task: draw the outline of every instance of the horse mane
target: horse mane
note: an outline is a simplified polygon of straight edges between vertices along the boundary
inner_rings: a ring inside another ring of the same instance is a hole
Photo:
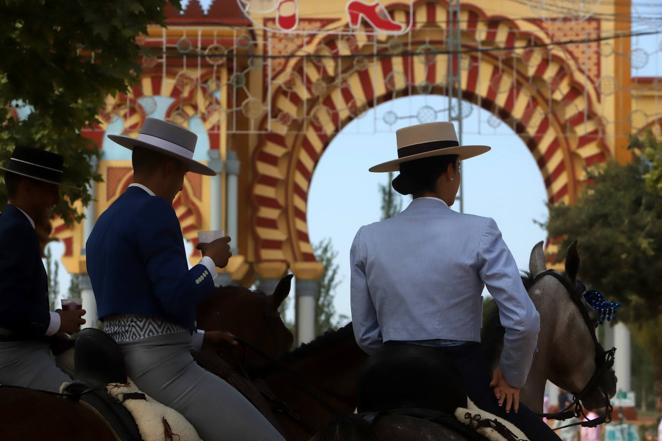
[[[351,338],[353,342],[353,330],[351,322],[336,330],[327,331],[322,335],[308,343],[304,343],[294,350],[284,355],[281,360],[291,362],[307,356],[311,353],[325,348],[329,345]]]
[[[484,355],[490,367],[494,368],[498,362],[499,357],[503,348],[503,341],[505,333],[505,328],[501,325],[499,317],[499,312],[495,301],[492,300],[485,303],[483,318],[483,327],[481,333],[481,347]],[[523,272],[521,278],[527,293],[536,280],[530,272]]]

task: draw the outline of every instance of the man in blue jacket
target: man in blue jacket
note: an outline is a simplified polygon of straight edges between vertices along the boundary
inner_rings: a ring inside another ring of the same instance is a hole
[[[80,329],[85,311],[49,311],[47,275],[41,259],[41,250],[35,225],[50,221],[52,207],[59,201],[59,187],[63,172],[63,159],[60,155],[28,147],[16,147],[12,156],[1,169],[5,171],[4,178],[9,203],[0,216],[0,384],[12,385],[57,392],[62,382],[69,381],[70,377],[57,367],[49,346],[48,338],[60,332],[73,333]]]
[[[202,245],[203,259],[189,270],[179,220],[171,204],[182,187],[186,172],[214,175],[213,170],[193,160],[197,135],[170,123],[147,118],[137,139],[121,136],[108,137],[133,151],[134,182],[98,219],[86,245],[87,265],[104,330],[121,346],[129,376],[142,391],[183,414],[196,428],[204,441],[223,440],[281,440],[279,433],[241,394],[220,378],[206,371],[194,362],[190,350],[202,340],[209,343],[217,343],[223,336],[209,331],[202,337],[195,330],[196,306],[213,293],[216,267],[225,267],[230,256],[229,237]]]

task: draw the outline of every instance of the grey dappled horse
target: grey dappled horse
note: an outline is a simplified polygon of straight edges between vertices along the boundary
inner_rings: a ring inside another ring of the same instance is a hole
[[[604,408],[608,397],[613,396],[616,390],[616,377],[609,361],[609,352],[605,353],[595,337],[596,318],[583,302],[581,285],[576,278],[579,266],[579,258],[574,245],[569,248],[565,263],[566,270],[564,274],[554,273],[546,269],[542,241],[532,249],[529,266],[530,274],[525,281],[532,300],[540,314],[541,328],[538,339],[538,346],[527,381],[521,392],[521,401],[534,412],[542,412],[545,384],[548,380],[580,397],[584,407],[591,409]],[[426,420],[403,415],[388,415],[380,418],[371,426],[364,421],[353,417],[345,417],[313,437],[311,441],[344,440],[380,440],[399,441],[423,439],[427,440],[464,441],[468,438],[438,424]],[[484,337],[483,344],[493,346],[485,351],[497,360],[500,342],[493,335]],[[493,314],[484,325],[488,332],[498,326],[498,315]]]

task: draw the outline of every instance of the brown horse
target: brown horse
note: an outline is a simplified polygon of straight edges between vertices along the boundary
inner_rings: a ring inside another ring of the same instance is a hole
[[[463,440],[470,439],[438,424],[404,415],[384,416],[371,426],[350,417],[357,404],[357,384],[359,371],[366,357],[355,343],[350,324],[340,330],[324,336],[284,357],[281,366],[265,374],[264,378],[277,398],[285,403],[279,419],[289,441],[308,440],[312,432],[327,427],[314,440],[386,439],[395,441],[416,439]],[[578,293],[574,290],[579,259],[574,247],[569,252],[566,261],[566,273],[558,277],[546,272],[542,244],[538,244],[531,252],[530,269],[531,275],[528,292],[541,316],[541,328],[537,352],[526,384],[522,391],[522,401],[535,412],[541,411],[545,383],[548,379],[581,397],[586,408],[604,407],[606,397],[615,394],[616,379],[611,365],[600,366],[599,348],[595,344],[595,331],[592,323],[587,323],[588,312],[583,304],[577,303]],[[498,316],[494,315],[484,328],[495,335],[484,336],[484,343],[494,358],[498,357],[501,335],[498,330]],[[337,417],[343,418],[338,422],[326,426]]]
[[[51,439],[73,441],[102,441],[119,439],[106,423],[98,414],[84,403],[75,401],[61,395],[7,386],[0,386],[0,441]],[[198,320],[201,327],[229,331],[251,346],[274,357],[282,355],[291,348],[292,336],[278,315],[278,307],[289,293],[291,277],[285,277],[271,296],[253,292],[244,288],[231,286],[218,288],[217,293],[201,305],[198,312]]]

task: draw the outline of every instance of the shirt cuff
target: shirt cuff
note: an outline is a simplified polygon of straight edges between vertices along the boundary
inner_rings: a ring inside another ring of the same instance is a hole
[[[191,339],[192,349],[194,351],[200,351],[202,347],[204,339],[205,332],[204,330],[196,329],[192,335]]]
[[[59,331],[61,323],[60,315],[56,312],[50,312],[50,321],[47,329],[45,333],[46,336],[51,336],[55,334]]]
[[[199,263],[206,267],[207,269],[210,273],[213,278],[217,275],[217,271],[216,266],[213,260],[208,256],[204,256]]]

